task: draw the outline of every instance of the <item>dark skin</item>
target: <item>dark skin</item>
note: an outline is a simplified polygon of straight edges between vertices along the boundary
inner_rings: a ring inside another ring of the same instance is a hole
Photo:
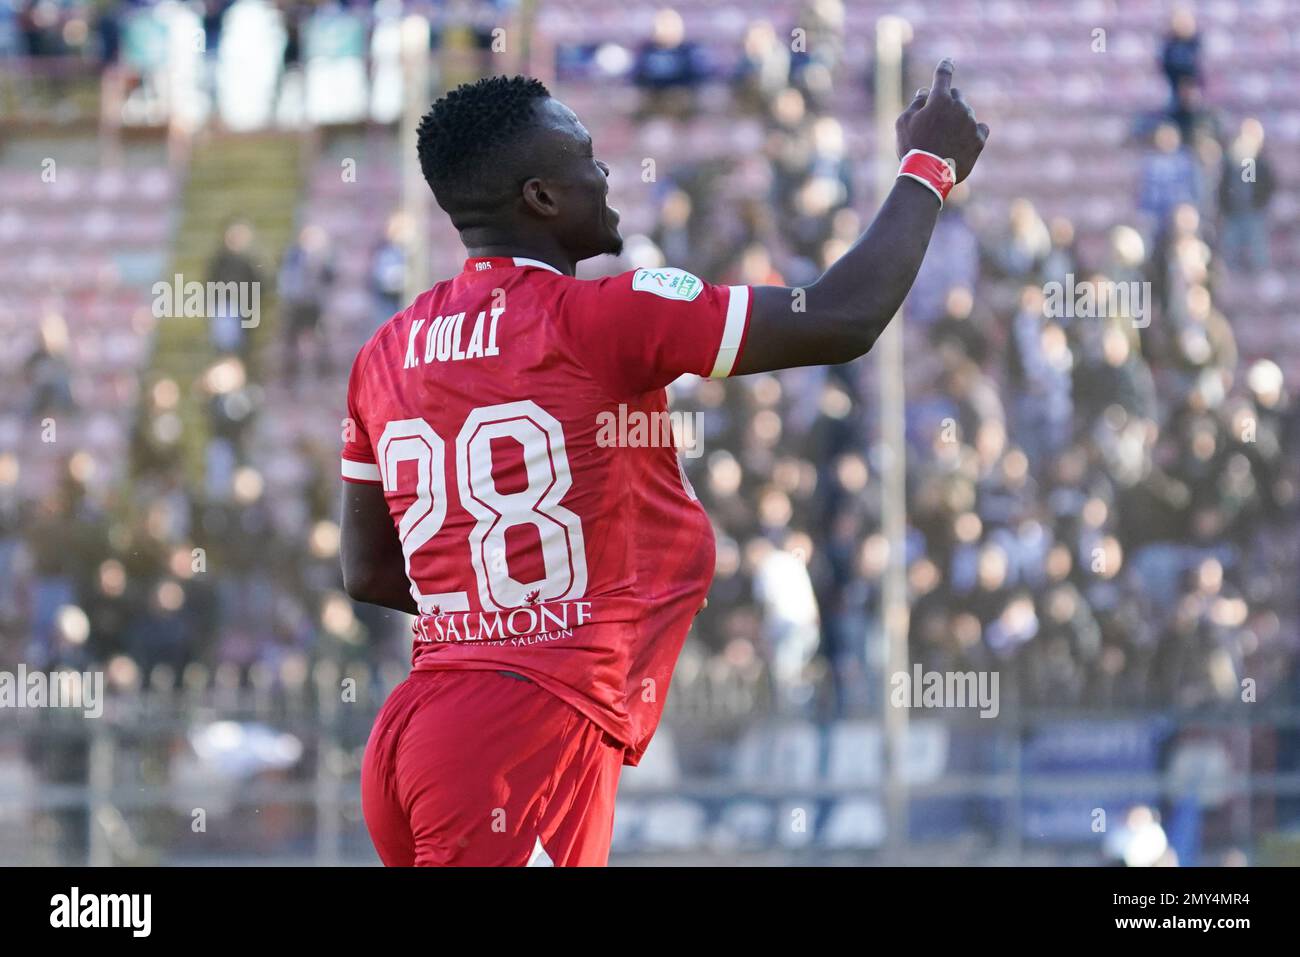
[[[341,520],[341,560],[345,590],[352,599],[381,606],[417,616],[420,610],[410,592],[411,585],[405,574],[405,557],[381,486],[345,481]]]
[[[843,363],[867,353],[900,307],[916,277],[941,207],[931,191],[909,178],[899,178],[866,233],[815,282],[799,290],[776,286],[754,287],[747,342],[733,374],[740,375],[802,366]],[[609,167],[594,157],[591,137],[573,112],[553,98],[537,102],[535,127],[511,154],[533,164],[533,174],[513,177],[519,186],[471,207],[447,208],[470,257],[525,257],[545,262],[572,277],[579,262],[598,255],[620,253],[619,213],[607,204]],[[344,482],[341,553],[345,587],[350,597],[412,614],[420,613],[411,595],[400,543],[380,485]],[[959,183],[969,175],[990,132],[952,86],[953,64],[945,58],[936,69],[931,87],[920,90],[896,123],[898,156],[917,148],[951,160]]]

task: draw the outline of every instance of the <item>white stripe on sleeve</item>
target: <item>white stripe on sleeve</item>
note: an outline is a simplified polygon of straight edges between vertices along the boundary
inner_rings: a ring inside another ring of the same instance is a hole
[[[735,364],[744,335],[748,310],[750,291],[748,285],[729,286],[728,304],[722,336],[714,366],[709,377],[714,378],[725,377],[730,375]]]
[[[343,458],[341,462],[341,473],[343,478],[358,481],[381,482],[381,476],[379,468],[376,464],[359,462]]]

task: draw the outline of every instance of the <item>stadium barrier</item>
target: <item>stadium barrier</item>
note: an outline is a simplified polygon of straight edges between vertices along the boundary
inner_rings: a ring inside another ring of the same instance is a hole
[[[325,865],[376,863],[360,813],[359,768],[373,716],[403,670],[322,662],[310,671],[292,664],[278,669],[192,666],[180,675],[156,668],[147,686],[109,691],[97,719],[69,709],[18,708],[0,724],[0,864],[295,863]],[[1132,807],[1157,808],[1182,863],[1212,863],[1224,854],[1284,856],[1300,818],[1300,775],[1289,770],[1300,738],[1300,710],[1254,706],[1197,714],[1024,712],[1010,707],[991,722],[972,714],[912,717],[906,769],[911,825],[902,860],[1100,863]],[[615,863],[744,861],[755,863],[864,863],[884,854],[883,739],[879,721],[861,717],[824,721],[771,714],[760,676],[700,668],[679,675],[663,728],[640,767],[625,770],[615,826]]]

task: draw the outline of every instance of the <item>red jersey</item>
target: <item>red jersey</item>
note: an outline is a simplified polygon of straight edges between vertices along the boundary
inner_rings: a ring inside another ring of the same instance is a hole
[[[729,376],[744,345],[752,297],[747,286],[714,286],[680,269],[641,269],[600,280],[577,280],[533,259],[469,259],[459,277],[436,284],[378,330],[355,360],[348,389],[349,438],[341,454],[344,480],[381,483],[402,545],[416,605],[413,669],[498,669],[519,672],[576,708],[626,746],[627,764],[637,764],[659,721],[673,668],[715,570],[713,529],[685,476],[668,425],[665,386],[683,374]]]

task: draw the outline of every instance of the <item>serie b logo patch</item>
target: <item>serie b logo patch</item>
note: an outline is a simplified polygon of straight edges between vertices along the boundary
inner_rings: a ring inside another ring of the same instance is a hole
[[[632,290],[649,292],[669,300],[693,301],[702,291],[703,283],[697,276],[681,269],[671,268],[650,269],[640,268],[635,271],[632,281]]]

